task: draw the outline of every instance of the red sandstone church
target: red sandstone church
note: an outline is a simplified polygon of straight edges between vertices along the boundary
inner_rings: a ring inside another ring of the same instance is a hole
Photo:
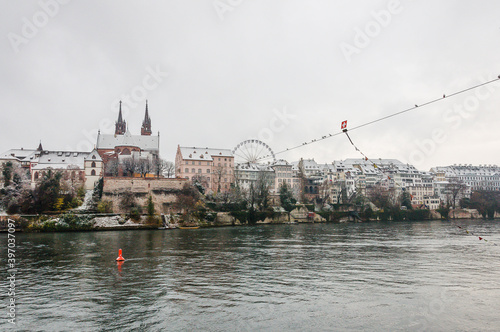
[[[133,135],[131,134],[125,121],[122,116],[121,101],[120,102],[118,119],[115,125],[115,134],[104,134],[98,133],[96,149],[104,162],[105,166],[113,160],[119,163],[132,159],[137,161],[142,160],[148,160],[152,162],[159,158],[159,132],[157,136],[152,136],[151,121],[148,111],[148,104],[146,100],[145,114],[141,129],[141,135]]]

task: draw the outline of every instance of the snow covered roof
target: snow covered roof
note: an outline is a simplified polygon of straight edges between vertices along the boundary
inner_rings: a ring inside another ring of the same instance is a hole
[[[97,141],[97,149],[113,149],[117,146],[131,146],[138,147],[143,150],[148,151],[159,151],[159,136],[137,135],[131,135],[128,130],[124,135],[119,135],[99,134]]]
[[[84,169],[84,162],[86,158],[90,153],[88,152],[62,151],[42,151],[40,156],[38,160],[38,164],[32,167],[32,170],[39,170],[51,168],[52,169]]]
[[[272,165],[273,166],[290,166],[290,162],[289,164],[286,160],[282,159],[278,159],[280,160],[276,160]]]
[[[183,160],[202,160],[213,161],[213,157],[233,157],[232,151],[229,149],[217,149],[213,148],[187,147],[179,147]]]
[[[84,159],[88,160],[97,161],[102,161],[102,159],[98,153],[96,149],[93,149],[88,156]]]
[[[13,157],[19,160],[21,160],[29,156],[34,152],[37,150],[33,149],[26,149],[20,148],[22,149],[11,149],[1,154],[0,157],[1,159],[5,159],[7,157]]]
[[[13,161],[20,162],[20,159],[12,156],[8,156],[8,155],[6,156],[0,156],[0,160],[5,161]]]
[[[495,165],[481,165],[477,166],[467,165],[453,165],[451,166],[440,166],[431,168],[431,172],[435,173],[440,172],[445,173],[445,177],[468,176],[500,176],[500,168]]]

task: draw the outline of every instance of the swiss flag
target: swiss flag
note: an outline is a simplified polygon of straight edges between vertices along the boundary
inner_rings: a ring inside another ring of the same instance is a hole
[[[345,129],[347,126],[347,120],[346,120],[344,121],[343,121],[341,125],[341,129]]]

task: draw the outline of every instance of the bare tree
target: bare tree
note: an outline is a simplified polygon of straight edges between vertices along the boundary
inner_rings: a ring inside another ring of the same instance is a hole
[[[316,200],[320,205],[321,209],[323,209],[325,205],[331,201],[330,195],[331,191],[332,183],[328,180],[324,180],[319,187],[319,189],[318,196]]]
[[[133,157],[129,157],[131,158],[124,158],[121,164],[124,175],[125,176],[132,176],[137,172],[138,164],[137,160]]]
[[[105,163],[105,165],[104,172],[106,176],[113,176],[115,177],[119,175],[119,163],[117,159],[110,159],[109,161]]]
[[[169,161],[164,161],[164,166],[163,175],[168,178],[171,178],[175,176],[175,165],[173,162]]]
[[[154,174],[158,177],[163,176],[169,178],[173,177],[175,173],[175,166],[173,162],[169,161],[167,161],[158,157],[153,160],[153,168]]]
[[[186,183],[180,192],[177,196],[177,200],[175,206],[178,210],[183,212],[183,217],[184,221],[189,221],[191,213],[195,208],[196,203],[200,200],[200,194],[196,188],[190,184]]]
[[[256,183],[255,184],[256,201],[258,206],[261,211],[265,210],[268,206],[269,192],[271,185],[272,180],[269,172],[263,171],[259,171]]]
[[[391,209],[395,207],[399,207],[399,197],[397,197],[396,193],[394,188],[390,189],[385,189],[380,183],[373,186],[367,187],[367,198],[374,204],[379,208],[384,209]]]
[[[455,177],[450,179],[448,184],[445,187],[453,208],[454,210],[456,206],[457,198],[460,198],[460,195],[463,195],[467,187],[467,186],[463,181],[458,178]]]
[[[141,177],[146,177],[146,175],[150,173],[153,167],[152,163],[149,159],[143,158],[142,158],[138,160],[136,164],[136,171],[141,174]]]
[[[214,182],[217,187],[216,193],[218,193],[221,191],[222,179],[225,175],[226,177],[226,171],[224,167],[220,166],[215,166],[213,172],[213,176]]]

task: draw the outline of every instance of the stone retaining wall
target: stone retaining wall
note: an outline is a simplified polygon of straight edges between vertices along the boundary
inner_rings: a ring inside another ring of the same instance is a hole
[[[177,199],[177,195],[187,181],[186,179],[156,178],[115,178],[108,177],[104,179],[102,200],[111,201],[113,204],[113,213],[124,213],[120,207],[120,202],[124,193],[131,192],[134,194],[137,203],[145,209],[149,195],[150,195],[155,206],[155,211],[157,214],[175,212],[171,210],[173,204]]]

